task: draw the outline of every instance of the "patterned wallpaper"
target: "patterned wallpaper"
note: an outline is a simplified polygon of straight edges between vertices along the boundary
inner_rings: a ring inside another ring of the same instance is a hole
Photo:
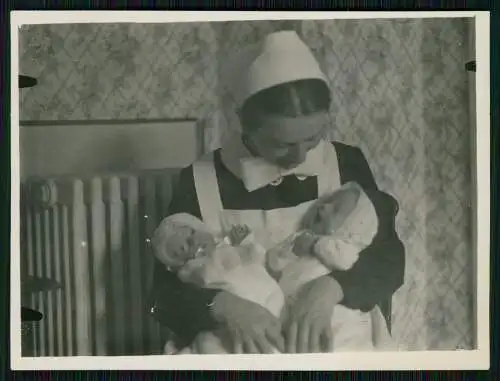
[[[227,56],[249,41],[253,41],[271,31],[285,28],[297,30],[316,54],[332,83],[333,101],[331,110],[332,138],[359,146],[368,158],[380,187],[398,198],[401,208],[397,222],[398,231],[407,248],[406,283],[395,295],[393,303],[393,334],[403,348],[447,350],[473,347],[472,309],[473,297],[470,199],[469,140],[467,78],[463,66],[467,50],[466,19],[430,19],[425,20],[356,20],[164,24],[99,24],[22,26],[20,37],[20,73],[38,78],[39,86],[21,92],[21,118],[25,120],[172,118],[196,117],[207,121],[207,149],[217,147],[229,129],[236,125],[230,97],[224,87],[224,64]]]

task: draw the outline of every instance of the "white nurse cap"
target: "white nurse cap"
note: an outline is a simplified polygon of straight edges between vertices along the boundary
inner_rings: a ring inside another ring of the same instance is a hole
[[[300,38],[295,31],[280,31],[269,34],[259,43],[251,45],[239,53],[231,62],[231,82],[230,86],[238,108],[250,97],[258,92],[280,84],[305,79],[314,79],[323,80],[328,87],[328,82],[317,61],[309,48]]]

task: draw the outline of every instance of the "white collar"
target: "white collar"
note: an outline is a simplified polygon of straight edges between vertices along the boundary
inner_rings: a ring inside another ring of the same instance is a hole
[[[226,168],[243,181],[247,190],[252,191],[270,184],[279,184],[282,177],[290,174],[294,174],[299,178],[315,175],[318,175],[324,163],[325,151],[329,143],[322,139],[317,146],[308,152],[307,156],[305,161],[297,167],[291,170],[285,170],[265,161],[264,159],[253,156],[242,142],[241,137],[237,137],[232,139],[221,148],[221,159]]]

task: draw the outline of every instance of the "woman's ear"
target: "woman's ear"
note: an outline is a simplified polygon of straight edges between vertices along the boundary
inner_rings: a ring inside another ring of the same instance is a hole
[[[258,125],[257,119],[258,121],[259,117],[259,116],[255,114],[251,115],[245,114],[243,113],[241,108],[235,111],[238,117],[240,126],[241,128],[241,135],[244,136],[242,135],[250,136],[256,130],[255,126]]]

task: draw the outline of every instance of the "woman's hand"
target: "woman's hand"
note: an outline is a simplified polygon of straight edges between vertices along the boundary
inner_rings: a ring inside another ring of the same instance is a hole
[[[284,340],[282,336],[280,321],[264,308],[257,304],[241,298],[228,292],[222,291],[215,297],[212,309],[212,314],[215,319],[225,327],[232,339],[234,353],[273,353],[275,348],[284,353]]]
[[[331,276],[323,276],[308,283],[299,291],[295,303],[291,306],[286,327],[286,353],[302,353],[331,352],[333,341],[331,326],[331,322],[334,306],[342,300],[343,295],[339,284]]]

